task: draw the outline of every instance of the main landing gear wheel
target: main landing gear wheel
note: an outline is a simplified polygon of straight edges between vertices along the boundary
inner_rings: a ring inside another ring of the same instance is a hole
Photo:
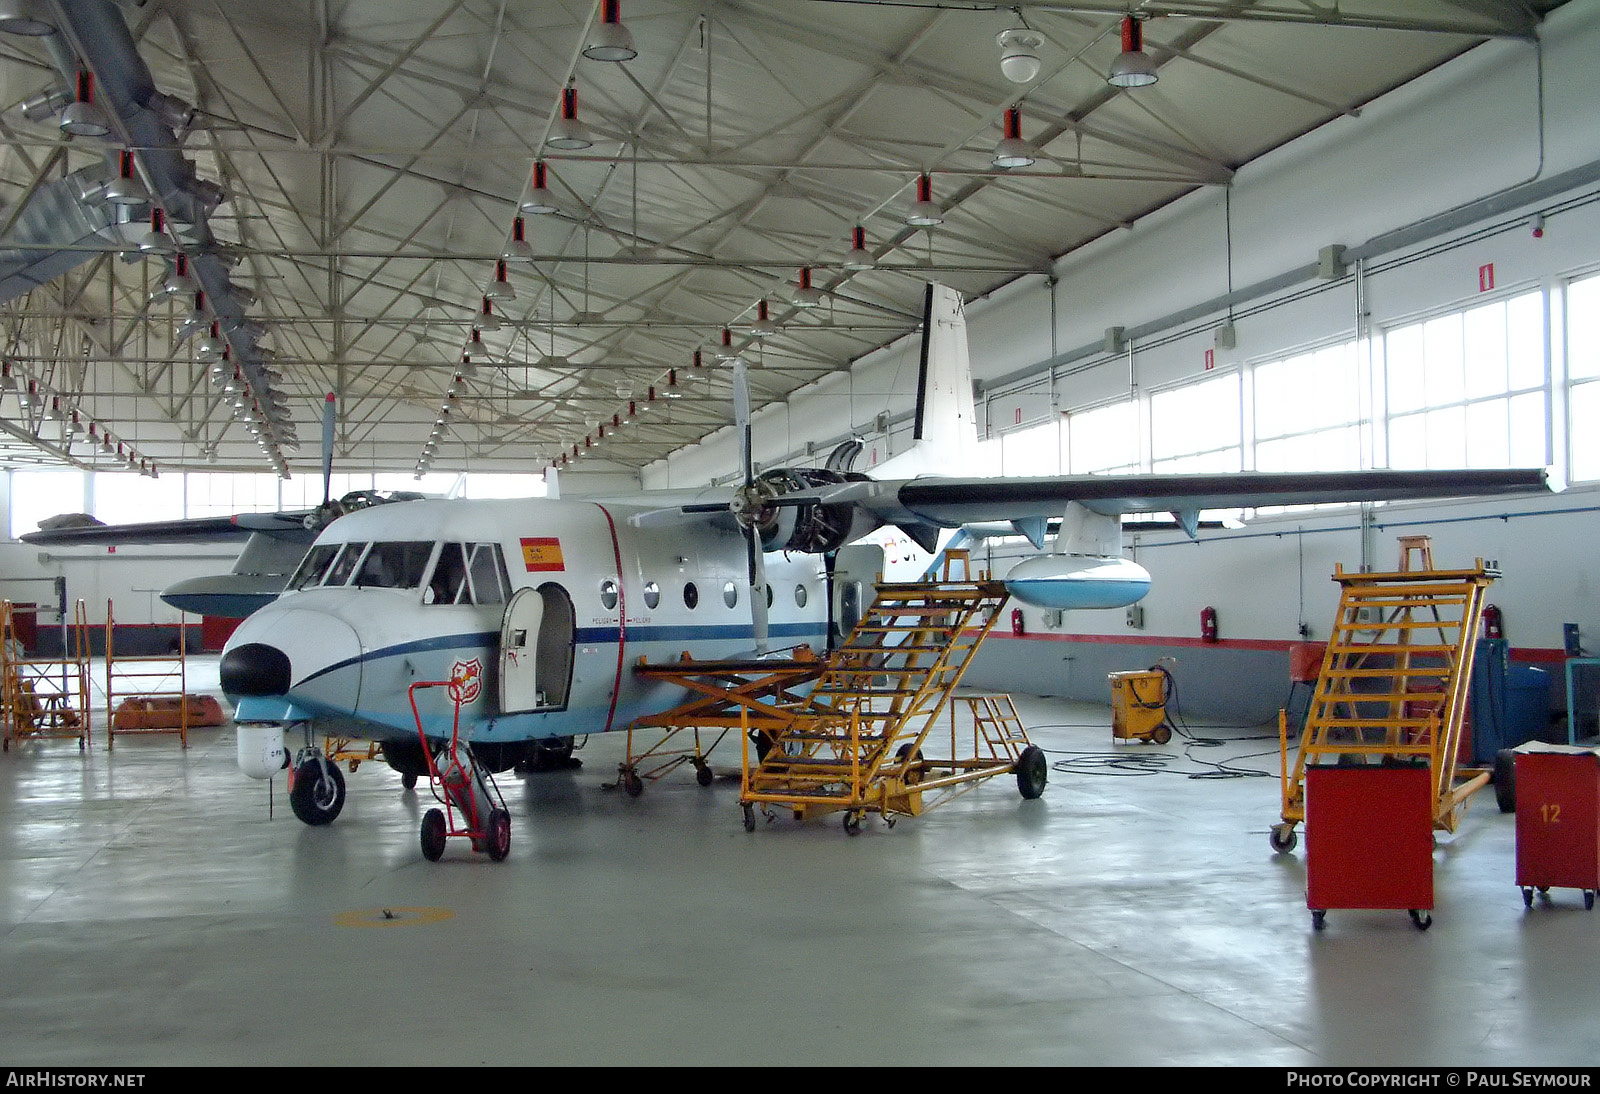
[[[1041,796],[1046,786],[1049,766],[1044,750],[1035,745],[1028,745],[1019,756],[1014,768],[1016,775],[1019,792],[1024,799],[1031,800]]]
[[[335,819],[342,809],[346,794],[344,780],[336,765],[324,761],[318,756],[305,761],[296,769],[293,787],[290,792],[290,804],[295,816],[305,824],[315,826],[326,825]]]
[[[446,844],[447,823],[443,811],[433,807],[425,813],[420,826],[420,845],[423,856],[429,861],[438,861],[443,854]]]
[[[1285,823],[1273,826],[1269,832],[1269,842],[1272,849],[1275,853],[1283,854],[1291,852],[1296,848],[1298,841],[1296,830],[1293,825]]]
[[[492,861],[503,861],[509,853],[511,842],[511,823],[509,815],[504,809],[491,809],[488,819],[485,846],[485,850]]]
[[[416,787],[418,780],[418,774],[407,772],[401,775],[401,779],[403,788],[410,790]]]

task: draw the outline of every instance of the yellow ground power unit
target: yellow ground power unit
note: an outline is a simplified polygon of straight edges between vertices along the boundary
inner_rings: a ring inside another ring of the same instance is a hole
[[[1165,744],[1171,740],[1172,730],[1167,718],[1166,705],[1171,688],[1171,675],[1160,667],[1147,670],[1112,673],[1108,675],[1112,691],[1112,734],[1114,740],[1133,740]]]

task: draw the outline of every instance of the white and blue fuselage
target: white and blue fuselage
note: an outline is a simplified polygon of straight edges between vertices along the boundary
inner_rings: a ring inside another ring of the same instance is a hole
[[[416,692],[423,733],[434,739],[450,737],[455,712],[450,690],[461,695],[460,737],[475,744],[536,742],[627,728],[635,718],[673,706],[683,690],[633,673],[636,663],[749,654],[754,644],[745,540],[738,532],[701,521],[667,528],[636,528],[627,519],[646,507],[571,500],[417,501],[363,510],[337,520],[322,534],[283,595],[242,622],[223,651],[223,682],[241,726],[286,728],[299,722],[319,733],[410,743],[419,735],[407,691],[413,682],[456,681],[457,687]],[[822,560],[814,555],[766,558],[771,646],[826,646],[828,597]],[[241,765],[250,768],[241,736]]]

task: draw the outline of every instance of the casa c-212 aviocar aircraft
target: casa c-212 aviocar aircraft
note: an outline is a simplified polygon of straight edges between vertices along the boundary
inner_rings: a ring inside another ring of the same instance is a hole
[[[429,773],[417,723],[433,747],[451,739],[454,705],[443,689],[419,691],[415,718],[407,689],[419,681],[457,681],[460,732],[475,762],[492,771],[571,748],[573,737],[617,730],[684,700],[684,689],[632,672],[635,663],[745,656],[771,645],[824,647],[828,640],[833,552],[881,529],[896,527],[929,552],[949,530],[970,523],[1009,522],[1042,552],[1017,564],[1003,580],[1018,600],[1052,608],[1116,608],[1137,602],[1149,588],[1150,574],[1122,554],[1120,517],[1126,513],[1171,512],[1192,535],[1200,509],[1525,492],[1546,489],[1544,470],[1058,476],[1015,479],[942,477],[939,472],[970,467],[977,439],[964,315],[958,293],[930,284],[927,295],[913,446],[867,474],[832,467],[793,467],[750,474],[748,396],[736,361],[734,392],[746,471],[743,483],[690,497],[644,495],[628,499],[420,500],[365,508],[333,520],[319,535],[281,596],[247,617],[225,645],[220,668],[222,688],[236,708],[239,764],[248,776],[267,779],[292,764],[291,805],[305,824],[327,824],[339,814],[346,794],[341,774],[316,745],[325,735],[379,741],[387,762],[409,778]],[[1045,551],[1046,521],[1060,517],[1060,531]]]

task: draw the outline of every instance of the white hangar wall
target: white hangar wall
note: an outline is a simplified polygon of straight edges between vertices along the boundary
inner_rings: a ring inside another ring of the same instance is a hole
[[[1544,288],[1558,310],[1565,279],[1600,269],[1600,71],[1600,2],[1577,0],[1548,19],[1538,44],[1494,41],[1240,169],[1228,192],[1205,188],[1060,260],[1054,278],[1026,277],[967,307],[973,365],[990,433],[1197,380],[1227,372],[1516,292]],[[1186,710],[1253,720],[1271,717],[1288,689],[1288,648],[1304,624],[1313,640],[1325,637],[1337,603],[1334,564],[1393,566],[1397,534],[1430,534],[1440,566],[1497,558],[1505,574],[1489,598],[1503,608],[1515,656],[1534,661],[1558,661],[1564,623],[1574,622],[1600,647],[1600,582],[1589,545],[1600,531],[1600,492],[1582,483],[1560,495],[1528,500],[1379,507],[1364,545],[1354,508],[1259,520],[1240,532],[1206,531],[1195,544],[1170,531],[1129,536],[1129,551],[1155,575],[1141,630],[1129,629],[1121,612],[1070,612],[1059,622],[1025,607],[1025,637],[992,640],[968,679],[977,684],[1106,699],[1105,671],[1145,667],[1161,656],[1178,656]],[[908,337],[756,418],[756,459],[764,464],[803,458],[806,439],[817,442],[817,459],[850,430],[883,447],[876,418],[890,413],[889,452],[908,444],[918,345]],[[729,475],[738,463],[732,430],[645,470],[647,487],[687,487]],[[1318,278],[1318,252],[1334,244],[1360,260],[1344,277]],[[1210,605],[1220,612],[1222,642],[1199,643],[1199,611]],[[1565,463],[1560,400],[1546,462]],[[1110,326],[1131,333],[1131,355],[1102,349]],[[1029,549],[1011,547],[990,553],[998,573]],[[1214,330],[1229,317],[1230,302],[1237,345],[1218,345]],[[1561,315],[1550,315],[1559,385]],[[1493,291],[1480,292],[1480,268],[1493,264]],[[1535,212],[1546,217],[1542,238],[1529,229]],[[1008,475],[1057,469],[1006,466]]]

